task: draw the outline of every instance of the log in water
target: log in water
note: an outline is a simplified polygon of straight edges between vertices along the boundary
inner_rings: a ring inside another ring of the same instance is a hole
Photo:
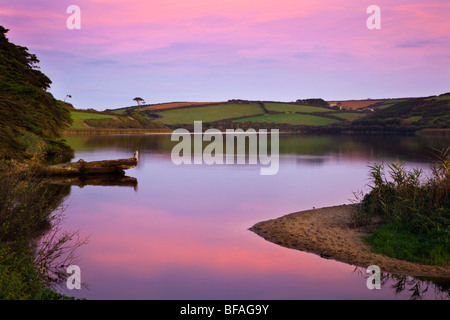
[[[81,176],[88,175],[111,174],[118,175],[124,175],[124,170],[130,169],[136,167],[138,163],[138,152],[136,151],[133,158],[124,159],[108,160],[87,162],[82,159],[76,162],[62,164],[52,165],[40,168],[40,173],[46,175],[77,175]]]

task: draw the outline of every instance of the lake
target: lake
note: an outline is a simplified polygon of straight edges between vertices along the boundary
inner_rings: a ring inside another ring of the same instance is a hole
[[[441,148],[450,144],[449,137],[389,136],[322,136],[280,135],[278,173],[274,175],[260,175],[260,165],[238,165],[174,164],[171,159],[171,150],[175,144],[167,134],[143,134],[139,135],[70,135],[65,138],[75,151],[74,162],[81,158],[87,161],[126,158],[132,157],[135,151],[139,151],[139,165],[125,173],[137,179],[138,187],[87,185],[83,187],[73,186],[65,202],[65,218],[63,226],[65,230],[79,230],[80,235],[89,237],[88,243],[76,249],[83,287],[79,290],[58,289],[68,295],[90,299],[151,299],[155,300],[204,299],[267,299],[284,300],[317,299],[412,299],[412,287],[417,289],[423,299],[435,299],[448,298],[448,283],[432,279],[423,280],[386,274],[380,290],[368,290],[366,283],[368,275],[364,269],[296,250],[285,248],[269,242],[248,230],[255,223],[303,210],[351,203],[355,192],[368,190],[368,166],[377,162],[406,161],[408,168],[420,167],[428,171],[431,159],[430,147]],[[403,286],[404,290],[395,290]]]

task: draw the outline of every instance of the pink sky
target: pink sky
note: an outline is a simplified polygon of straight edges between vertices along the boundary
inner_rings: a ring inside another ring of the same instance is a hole
[[[450,75],[450,3],[445,0],[421,1],[417,0],[377,1],[347,0],[341,1],[257,0],[162,0],[142,1],[94,0],[58,1],[0,0],[0,24],[12,30],[7,35],[12,42],[28,47],[41,61],[41,68],[53,81],[51,92],[61,100],[69,93],[73,97],[71,101],[76,107],[103,109],[132,105],[134,96],[141,96],[149,103],[176,101],[221,101],[235,98],[261,100],[292,101],[301,98],[321,97],[327,99],[377,98],[436,95],[449,91]],[[67,7],[74,4],[81,8],[81,30],[70,30],[66,27]],[[367,6],[377,4],[381,9],[381,30],[367,30]]]

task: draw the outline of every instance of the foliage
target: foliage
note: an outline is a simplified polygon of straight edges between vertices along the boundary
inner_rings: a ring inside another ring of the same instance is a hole
[[[114,116],[116,117],[107,116],[100,118],[92,118],[84,120],[84,123],[88,126],[92,128],[124,129],[130,128],[143,129],[150,129],[165,128],[164,124],[163,124],[158,121],[152,120],[152,118],[157,118],[157,116],[153,117],[146,114],[151,112],[146,110],[142,112],[130,112],[128,116]]]
[[[328,103],[322,99],[320,98],[312,98],[308,99],[299,99],[295,102],[299,104],[304,104],[316,106],[321,106],[328,107]]]
[[[405,164],[399,161],[388,164],[389,176],[384,173],[384,166],[379,164],[370,165],[371,191],[363,196],[351,218],[355,226],[367,225],[377,220],[382,225],[366,240],[374,246],[375,251],[399,258],[434,264],[448,264],[450,260],[450,147],[438,154],[436,161],[431,168],[431,176],[426,179],[422,179],[423,173],[421,169],[414,169],[410,172],[404,168]]]
[[[351,127],[355,130],[364,130],[364,128],[378,127],[383,131],[397,131],[403,128],[412,128],[416,131],[421,129],[432,128],[450,128],[450,119],[448,116],[450,113],[450,99],[443,99],[447,95],[442,95],[436,98],[415,98],[403,100],[392,104],[385,108],[381,107],[368,116],[352,122]]]
[[[0,168],[1,179],[0,190],[0,241],[0,299],[64,299],[68,298],[50,289],[52,283],[59,279],[54,274],[53,266],[69,262],[73,257],[74,249],[85,241],[79,241],[78,232],[61,232],[58,228],[62,216],[61,203],[70,191],[70,186],[52,185],[48,184],[45,178],[37,176],[33,170],[16,172],[11,168],[3,164]]]
[[[32,149],[37,140],[43,146],[38,150],[46,156],[71,156],[70,148],[60,141],[59,150],[51,150],[54,145],[50,142],[59,138],[63,129],[70,124],[71,120],[68,110],[47,91],[51,83],[50,79],[37,68],[39,61],[35,55],[29,53],[27,48],[13,44],[5,36],[8,30],[0,25],[0,159],[15,159],[22,160],[36,157],[36,153]]]
[[[371,134],[378,133],[413,134],[422,129],[450,128],[450,95],[444,94],[436,97],[412,98],[385,100],[375,103],[369,108],[364,108],[355,112],[336,110],[330,107],[327,102],[322,99],[300,99],[295,102],[255,101],[232,99],[225,103],[213,103],[206,105],[191,103],[174,103],[162,104],[160,109],[153,106],[151,112],[144,111],[149,118],[160,118],[159,121],[169,127],[175,128],[181,125],[186,128],[190,127],[194,120],[202,120],[204,125],[216,124],[224,128],[228,125],[230,129],[238,127],[245,129],[252,128],[278,129],[282,131],[298,133],[319,134]],[[111,111],[116,114],[128,114],[138,107],[129,107]],[[299,115],[310,113],[314,118],[307,119]]]

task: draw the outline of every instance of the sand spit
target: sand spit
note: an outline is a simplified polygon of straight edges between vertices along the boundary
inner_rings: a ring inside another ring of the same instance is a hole
[[[249,229],[270,242],[286,247],[314,253],[324,258],[336,260],[360,267],[366,268],[371,265],[378,265],[382,272],[415,276],[450,277],[450,267],[432,266],[419,264],[391,258],[371,252],[369,246],[362,241],[362,237],[368,235],[370,231],[359,228],[355,228],[350,225],[349,214],[354,209],[354,205],[342,205],[317,209],[307,210],[286,215],[279,218],[257,223]]]

